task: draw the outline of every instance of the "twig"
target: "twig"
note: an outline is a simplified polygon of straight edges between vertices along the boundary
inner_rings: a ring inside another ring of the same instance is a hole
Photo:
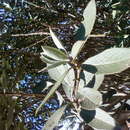
[[[48,32],[35,32],[33,33],[19,34],[13,34],[10,36],[15,37],[24,37],[31,36],[42,35],[40,36],[45,35],[50,35],[50,33]],[[88,36],[91,37],[100,37],[98,38],[103,37],[113,37],[113,38],[115,37],[104,34],[92,34]],[[49,25],[43,24],[44,26],[49,27]],[[0,36],[2,36],[1,34]],[[54,27],[53,26],[53,28],[54,28]]]
[[[96,34],[98,35],[91,34],[93,35],[89,35],[89,37],[107,37],[106,34]]]
[[[50,33],[46,32],[35,32],[35,33],[21,34],[13,34],[10,36],[15,37],[25,37],[29,36],[42,35],[50,35]],[[93,35],[95,34],[91,35],[88,36],[90,37],[106,37],[106,35],[104,34]]]
[[[43,39],[39,41],[37,41],[37,42],[26,47],[24,49],[30,48],[37,45],[38,44],[46,40],[49,36],[48,36]]]
[[[50,35],[50,33],[46,32],[36,32],[34,33],[21,34],[13,34],[10,36],[15,37],[25,37],[29,36],[42,35]]]
[[[24,97],[28,98],[29,97],[33,97],[42,98],[46,96],[47,95],[41,94],[33,94],[19,93],[0,93],[0,96],[5,96],[14,97],[12,96],[20,97]]]
[[[44,7],[39,6],[31,2],[26,1],[24,0],[24,4],[25,3],[32,6],[37,8],[44,9]]]

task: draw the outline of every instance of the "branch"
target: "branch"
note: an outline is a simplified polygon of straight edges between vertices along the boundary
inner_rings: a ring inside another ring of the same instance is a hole
[[[35,44],[32,44],[24,48],[25,49],[30,48],[37,45],[38,44],[46,40],[46,38],[47,40],[49,36],[48,36],[43,39],[34,43]]]
[[[42,35],[50,35],[50,33],[46,32],[36,32],[34,33],[21,34],[13,34],[10,36],[15,37],[25,37],[29,36]]]
[[[10,36],[15,37],[25,37],[29,36],[42,35],[50,35],[50,33],[46,32],[36,32],[34,33],[21,34],[13,34]],[[93,35],[89,35],[89,37],[107,37],[106,34],[96,34],[98,35],[91,34]],[[109,37],[109,36],[108,35],[108,37]]]
[[[91,34],[93,35],[89,35],[89,37],[107,37],[107,35],[105,34],[96,34],[98,35]],[[109,37],[109,36],[108,35],[108,37]]]
[[[39,94],[33,94],[19,93],[0,93],[0,96],[5,96],[14,97],[12,96],[21,97],[26,97],[24,98],[30,97],[43,98],[47,95],[41,94],[43,93]]]

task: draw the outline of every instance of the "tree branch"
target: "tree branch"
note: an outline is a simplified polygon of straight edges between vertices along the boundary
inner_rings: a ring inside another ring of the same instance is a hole
[[[34,94],[20,93],[0,93],[0,96],[5,96],[14,97],[12,96],[21,97],[26,97],[24,98],[30,97],[43,98],[47,95],[41,94],[43,93],[39,94]]]
[[[34,32],[36,33],[32,33],[22,34],[13,34],[10,36],[15,37],[24,37],[37,35],[50,35],[50,33],[46,32]]]

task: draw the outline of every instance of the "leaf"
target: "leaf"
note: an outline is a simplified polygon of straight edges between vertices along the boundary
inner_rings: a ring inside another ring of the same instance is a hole
[[[42,52],[40,57],[43,62],[50,64],[52,64],[56,62],[57,61],[45,55],[44,56]]]
[[[90,58],[83,63],[84,66],[84,64],[91,65],[95,66],[97,70],[96,74],[109,74],[118,73],[128,68],[130,64],[130,49],[128,48],[110,48],[112,49],[108,49],[99,54],[95,56]]]
[[[91,88],[81,88],[83,89],[79,89],[77,94],[77,98],[81,101],[81,107],[86,110],[93,110],[99,106],[101,105],[102,101],[102,96],[100,92]]]
[[[86,110],[81,108],[80,115],[85,122],[87,123],[91,122],[94,118],[96,114],[96,110]]]
[[[50,118],[46,123],[44,128],[42,129],[45,130],[53,130],[53,128],[57,126],[59,121],[63,114],[65,110],[67,105],[65,105],[63,106],[57,110],[57,111],[52,114]]]
[[[82,40],[78,41],[75,43],[74,44],[71,51],[71,55],[74,60],[76,57],[77,57],[84,45],[87,40],[87,39],[83,41]]]
[[[48,81],[47,80],[46,85],[42,91],[43,92],[53,85],[53,83]]]
[[[99,129],[102,130],[100,129],[105,130],[114,130],[115,126],[116,128],[116,123],[114,119],[108,114],[104,111],[99,108],[96,108],[96,114],[93,120],[87,124],[93,128]]]
[[[93,28],[95,22],[96,16],[96,7],[95,0],[91,0],[88,4],[84,11],[83,15],[84,19],[82,22],[81,27],[80,25],[79,31],[78,29],[76,36],[78,37],[75,39],[80,40],[85,40],[90,34]]]
[[[50,57],[55,60],[63,60],[61,61],[65,60],[63,61],[69,61],[68,56],[63,52],[55,48],[47,46],[42,46],[43,52],[43,54],[49,57]]]
[[[77,42],[73,45],[71,52],[71,56],[72,56],[74,60],[80,52],[84,46],[84,45],[86,42],[88,38],[88,37],[90,34],[93,28],[95,22],[96,16],[96,7],[95,0],[91,0],[88,4],[84,11],[83,15],[84,19],[82,22],[80,27],[77,32],[76,37]]]
[[[99,75],[93,74],[84,70],[83,71],[82,73],[81,71],[80,77],[79,88],[87,87],[92,88],[96,90],[100,87],[104,79],[104,75],[100,74]]]
[[[89,35],[90,35],[91,32],[93,28],[95,22],[96,16],[96,7],[95,0],[91,0],[88,4],[84,11],[83,15],[84,19],[83,23],[85,27],[85,37]]]
[[[53,29],[49,28],[50,32],[52,38],[54,43],[55,43],[56,47],[65,51],[66,52],[67,52],[62,44],[62,42],[60,41],[52,30]]]
[[[42,106],[42,105],[46,104],[45,103],[53,94],[58,88],[61,84],[69,71],[69,69],[63,73],[59,79],[51,89],[41,103],[37,109],[35,113],[36,115],[40,109]]]
[[[71,69],[66,76],[62,83],[64,91],[65,91],[67,97],[70,99],[72,98],[72,95],[74,87],[74,80],[75,78],[74,71],[75,70]],[[61,76],[64,72],[70,68],[70,65],[66,64],[65,65],[61,65],[59,66],[49,70],[48,72],[51,78],[55,80],[56,81],[58,81]]]
[[[100,74],[101,75],[95,75],[95,83],[93,89],[98,90],[98,89],[101,85],[104,79],[104,75]]]
[[[58,61],[53,64],[49,65],[38,72],[43,72],[47,70],[52,69],[62,64],[65,64],[67,62],[65,61]]]
[[[57,98],[59,102],[60,107],[64,101],[64,99],[62,95],[57,91],[56,92]]]

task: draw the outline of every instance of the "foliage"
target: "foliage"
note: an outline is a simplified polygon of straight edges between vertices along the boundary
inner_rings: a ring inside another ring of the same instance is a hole
[[[77,113],[77,117],[79,115],[79,111],[80,109],[80,114],[83,118],[92,128],[97,129],[107,129],[105,130],[115,129],[117,126],[113,118],[103,111],[97,108],[101,105],[102,99],[101,93],[97,90],[98,88],[99,87],[94,88],[96,82],[98,82],[96,78],[94,83],[90,86],[88,86],[89,82],[86,86],[80,84],[80,80],[82,80],[81,71],[86,71],[92,74],[94,75],[92,76],[90,81],[97,75],[104,74],[102,75],[109,74],[118,73],[128,68],[130,63],[129,59],[130,55],[130,49],[128,48],[114,48],[108,49],[97,55],[88,59],[80,65],[76,60],[78,55],[81,51],[90,35],[90,33],[92,30],[95,21],[96,15],[96,7],[95,0],[91,0],[88,5],[84,11],[83,16],[84,16],[84,20],[82,23],[82,29],[80,26],[78,34],[80,32],[84,32],[81,30],[85,30],[83,35],[80,33],[81,38],[79,38],[80,42],[76,42],[73,46],[74,46],[72,50],[71,55],[68,53],[66,54],[59,50],[62,47],[64,51],[65,49],[59,41],[57,37],[53,33],[51,29],[50,29],[53,40],[58,49],[55,49],[50,47],[42,46],[44,52],[40,54],[47,57],[46,58],[45,62],[51,58],[57,60],[62,60],[62,61],[66,60],[67,61],[62,64],[57,64],[57,66],[55,66],[55,61],[51,63],[52,65],[49,65],[50,63],[47,63],[48,67],[47,70],[51,69],[54,71],[50,71],[49,74],[51,78],[56,80],[57,81],[45,98],[38,109],[37,108],[37,112],[39,109],[56,90],[60,84],[61,84],[65,85],[64,90],[66,96],[69,101],[65,101],[65,103],[70,104],[71,104]],[[72,90],[73,91],[69,91],[65,90],[70,87],[69,85],[64,83],[65,76],[68,76],[69,79],[72,78],[73,85],[71,86]],[[52,116],[50,119],[50,124],[53,124],[44,128],[45,129],[53,129],[56,124],[52,122],[54,117]],[[69,66],[68,71],[71,69],[74,71],[74,75],[67,75],[66,70],[64,66]],[[59,72],[60,70],[60,66],[63,66],[63,69],[60,75],[58,77],[56,74],[58,69]],[[84,82],[87,82],[89,75],[89,74],[84,77],[85,78]],[[86,113],[84,112],[86,116],[85,118],[81,111],[86,111]],[[43,62],[44,60],[45,59],[41,57]],[[122,55],[124,56],[126,57],[122,57]],[[65,71],[65,73],[62,72]],[[60,118],[57,119],[60,120]],[[58,40],[58,45],[57,43]],[[68,56],[68,61],[67,59]],[[49,67],[52,66],[54,67]],[[60,116],[60,111],[59,114]]]
[[[105,1],[96,0],[97,10],[96,19],[94,27],[91,23],[93,30],[89,39],[86,39],[86,31],[83,25],[88,23],[87,18],[92,16],[84,17],[84,11],[88,1],[77,0],[73,1],[69,0],[66,1],[62,0],[54,0],[56,1],[48,0],[29,1],[21,0],[15,1],[17,0],[3,1],[0,2],[0,27],[0,60],[1,66],[0,75],[1,73],[0,82],[0,110],[1,112],[0,117],[1,129],[9,128],[12,129],[16,128],[25,129],[42,129],[42,127],[52,112],[59,108],[59,104],[67,102],[68,104],[68,98],[73,99],[74,93],[73,87],[75,82],[73,80],[75,77],[75,72],[81,65],[84,70],[79,73],[81,78],[79,83],[82,89],[84,90],[83,86],[98,88],[103,95],[103,103],[100,107],[109,112],[114,111],[113,117],[118,118],[122,110],[128,110],[129,108],[128,97],[129,75],[129,71],[126,71],[120,74],[105,76],[105,81],[104,78],[104,74],[95,74],[96,70],[95,66],[87,65],[85,59],[90,59],[98,53],[102,54],[105,49],[112,47],[129,47],[130,36],[129,35],[129,12],[130,0],[103,0]],[[47,62],[49,67],[55,61],[56,65],[50,67],[58,66],[49,70],[49,74],[52,75],[51,78],[57,81],[66,70],[70,69],[63,82],[62,83],[63,89],[58,85],[58,91],[54,94],[51,97],[44,105],[36,116],[34,116],[35,111],[45,96],[51,89],[50,82],[47,81],[50,80],[47,73],[38,73]],[[41,54],[41,60],[39,52],[42,51],[41,45],[45,47],[48,46],[54,47],[52,40],[53,39],[60,51],[65,54],[68,59],[64,61],[58,59],[58,61],[50,57],[48,61],[48,56]],[[76,119],[75,114],[72,115],[71,108],[75,110],[71,103],[66,109],[63,119],[66,114],[75,118],[69,118],[70,122],[74,122]],[[72,70],[70,67],[77,62],[78,66]],[[123,92],[126,96],[122,97],[116,92]],[[72,58],[75,59],[73,63],[68,65],[68,63],[72,62]],[[61,97],[65,95],[65,102]],[[62,125],[63,118],[59,124]],[[51,34],[52,38],[50,38],[49,29]],[[83,108],[82,111],[88,113]],[[100,113],[101,109],[96,110]],[[104,80],[103,84],[101,86],[102,80]],[[47,86],[45,91],[42,90]],[[55,30],[56,34],[51,30]],[[105,106],[108,102],[109,106]],[[126,67],[122,65],[123,69]],[[45,63],[40,60],[46,61]],[[78,49],[78,52],[74,51]],[[65,65],[59,65],[63,63]],[[64,88],[65,94],[63,91]],[[58,96],[58,100],[56,100]]]

